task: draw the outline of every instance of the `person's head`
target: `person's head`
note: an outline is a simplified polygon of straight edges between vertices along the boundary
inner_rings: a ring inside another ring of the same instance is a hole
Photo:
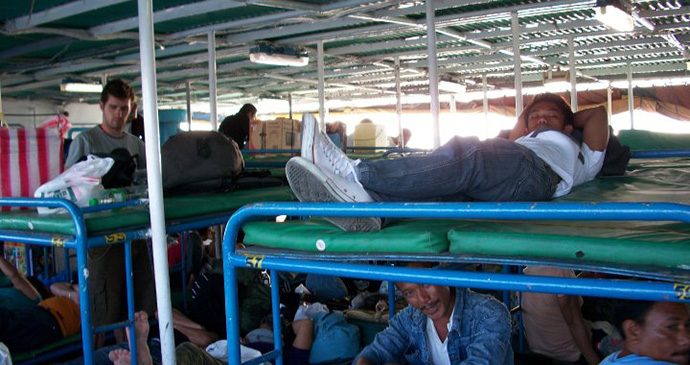
[[[532,102],[526,107],[525,114],[525,121],[527,129],[530,132],[542,127],[546,127],[564,131],[571,132],[574,118],[574,114],[566,101],[558,95],[550,93],[544,93],[535,96]]]
[[[125,124],[127,122],[135,96],[132,88],[127,83],[120,79],[115,79],[108,82],[105,86],[101,94],[100,107],[103,113],[102,127],[105,132],[113,136],[118,136],[123,133]]]
[[[395,284],[402,294],[407,303],[419,310],[425,315],[434,321],[445,320],[449,320],[455,304],[455,291],[452,287],[423,284],[409,283],[400,282]],[[403,266],[420,268],[431,267],[426,263],[412,262],[403,264]]]
[[[257,111],[257,108],[251,104],[248,103],[243,105],[237,114],[244,115],[248,116],[250,120],[251,120],[255,119]]]
[[[371,120],[367,118],[360,120],[360,124],[373,124],[372,120]]]
[[[670,302],[624,301],[616,305],[615,316],[615,323],[622,333],[624,340],[624,351],[662,361],[681,364],[687,364],[690,360],[690,313],[686,304]]]
[[[402,130],[403,140],[405,143],[406,146],[411,137],[411,132],[409,129],[405,128]]]

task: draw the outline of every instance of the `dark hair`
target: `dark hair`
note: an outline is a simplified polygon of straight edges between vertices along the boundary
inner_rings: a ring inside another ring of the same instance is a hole
[[[614,324],[619,330],[625,340],[625,334],[623,330],[623,322],[627,320],[631,320],[640,325],[644,325],[646,316],[652,308],[656,302],[650,301],[628,300],[621,300],[616,305],[614,309]]]
[[[251,113],[255,113],[257,112],[257,108],[251,104],[248,103],[243,105],[237,114],[244,115],[248,115]]]
[[[134,102],[135,97],[134,92],[130,85],[121,79],[113,79],[106,84],[103,89],[100,100],[102,103],[106,103],[109,96],[112,96],[119,99],[129,100],[130,102]]]
[[[538,103],[545,102],[553,103],[560,109],[564,116],[565,125],[572,125],[574,120],[574,114],[569,104],[560,96],[556,94],[550,93],[544,93],[536,95],[530,104],[526,108],[525,119],[525,123],[528,122],[530,113],[532,108]]]
[[[27,279],[30,283],[38,292],[41,297],[41,300],[44,300],[54,296],[48,288],[41,280],[34,276],[28,276]]]

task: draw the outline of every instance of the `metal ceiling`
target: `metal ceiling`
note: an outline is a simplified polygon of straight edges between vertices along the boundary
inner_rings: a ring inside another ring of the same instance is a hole
[[[158,88],[160,100],[165,103],[184,103],[186,82],[191,82],[195,100],[208,98],[207,33],[214,30],[217,40],[218,98],[220,102],[241,103],[269,93],[284,98],[290,93],[299,98],[316,98],[316,41],[324,41],[326,98],[368,99],[395,94],[394,59],[400,57],[402,90],[406,94],[428,94],[427,52],[425,6],[423,1],[319,0],[154,0]],[[484,74],[490,87],[512,87],[514,78],[512,14],[517,13],[523,83],[541,83],[545,73],[568,69],[569,50],[568,41],[572,37],[577,73],[584,79],[608,80],[625,77],[629,64],[635,77],[686,76],[690,35],[690,0],[633,1],[632,5],[639,19],[633,32],[623,33],[608,28],[594,18],[595,0],[455,0],[434,0],[439,75],[468,85],[469,90],[480,89]],[[121,77],[138,85],[140,72],[137,25],[137,3],[133,0],[25,0],[0,3],[0,83],[3,96],[70,102],[76,100],[94,100],[93,96],[59,92],[59,83],[66,78],[100,80],[104,77]],[[309,65],[301,68],[269,66],[251,63],[248,56],[249,46],[265,41],[308,48],[311,59]],[[642,25],[645,21],[655,26],[653,31]]]

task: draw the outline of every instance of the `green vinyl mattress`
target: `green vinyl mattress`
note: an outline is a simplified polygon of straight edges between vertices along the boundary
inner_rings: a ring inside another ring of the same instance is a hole
[[[264,201],[288,201],[296,200],[289,187],[278,187],[235,191],[224,193],[194,195],[166,198],[164,203],[166,220],[172,220],[204,216],[233,211],[249,203]],[[39,215],[33,211],[0,212],[0,229],[30,231],[70,235],[74,234],[74,225],[70,217],[66,214],[57,214]],[[148,205],[86,214],[86,232],[98,232],[147,227],[150,223]]]
[[[372,253],[388,252],[429,254],[446,252],[450,255],[544,258],[582,262],[607,262],[630,265],[646,265],[690,269],[690,225],[684,223],[660,222],[589,221],[585,222],[519,222],[447,220],[399,220],[377,232],[345,232],[322,220],[290,221],[284,223],[256,222],[245,225],[245,243],[254,246],[315,252]],[[572,193],[556,201],[672,202],[690,204],[690,158],[652,160],[632,160],[625,176],[600,178],[575,188]]]
[[[400,221],[378,232],[346,232],[334,226],[322,219],[311,219],[298,221],[288,221],[283,223],[267,222],[251,222],[246,224],[243,229],[245,233],[245,243],[249,245],[257,245],[265,247],[308,251],[341,252],[438,253],[448,251],[447,231],[458,222],[450,220],[412,220]]]

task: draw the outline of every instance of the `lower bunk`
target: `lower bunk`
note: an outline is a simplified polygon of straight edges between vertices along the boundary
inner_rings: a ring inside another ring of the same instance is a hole
[[[93,351],[92,334],[112,331],[116,328],[128,326],[133,330],[134,308],[132,275],[126,275],[129,319],[123,322],[97,328],[93,328],[91,320],[92,305],[89,300],[88,259],[87,250],[99,247],[114,245],[124,245],[126,271],[132,273],[132,241],[150,238],[150,228],[148,206],[142,201],[127,202],[82,209],[67,201],[55,199],[0,199],[0,206],[21,207],[30,209],[0,213],[0,241],[72,249],[77,255],[77,271],[80,297],[81,343],[85,362],[90,364]],[[288,187],[236,191],[228,193],[177,197],[165,199],[166,233],[173,233],[223,224],[236,209],[250,202],[265,200],[295,200]],[[39,351],[15,355],[28,363],[41,363],[65,350],[65,345],[55,348],[52,344]],[[66,213],[39,215],[31,209],[39,206],[65,209]]]
[[[270,271],[272,277],[278,277],[281,272],[309,273],[332,276],[504,291],[545,293],[656,301],[689,302],[690,298],[690,201],[687,194],[690,177],[690,159],[661,159],[632,162],[627,176],[599,179],[579,187],[565,198],[545,203],[379,203],[358,204],[338,203],[255,203],[238,210],[228,222],[223,246],[226,290],[226,311],[230,362],[239,362],[236,300],[235,268],[246,267]],[[371,262],[414,261],[553,267],[625,276],[627,280],[536,276],[511,273],[461,271],[446,269],[433,270],[375,265]],[[279,215],[298,217],[336,217],[370,216],[396,219],[378,232],[344,232],[321,219],[291,220],[281,223],[262,221],[262,217],[272,217]],[[244,249],[235,250],[235,240],[240,228],[245,232]],[[281,346],[277,341],[274,351],[260,359],[280,358]],[[274,315],[278,313],[279,292],[272,287]],[[279,325],[274,321],[274,331],[279,334]]]

